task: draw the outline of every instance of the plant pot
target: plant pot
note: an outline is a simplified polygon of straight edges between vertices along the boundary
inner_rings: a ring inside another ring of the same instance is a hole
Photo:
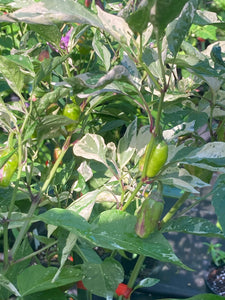
[[[206,283],[211,292],[218,295],[225,297],[225,265],[220,266],[211,268],[208,274],[206,279]]]

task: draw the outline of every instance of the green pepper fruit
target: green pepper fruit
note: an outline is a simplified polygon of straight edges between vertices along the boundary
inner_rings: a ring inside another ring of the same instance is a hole
[[[74,121],[74,123],[66,126],[67,131],[70,132],[74,131],[75,130],[77,126],[79,121],[80,113],[81,113],[79,105],[78,105],[74,103],[69,103],[71,104],[66,104],[63,110],[63,116],[65,116]]]
[[[17,168],[18,164],[18,157],[17,153],[14,153],[7,161],[2,167],[0,170],[0,186],[2,187],[6,187],[10,185],[11,179]],[[5,149],[0,150],[0,158],[2,158],[10,153],[12,150],[8,148],[3,148]]]
[[[157,201],[154,197],[150,196],[150,197],[145,199],[140,208],[137,214],[137,220],[135,228],[135,231],[138,236],[142,238],[146,238],[153,232],[157,229],[159,221],[163,211],[164,206],[164,202],[159,197]]]
[[[168,147],[167,143],[163,140],[159,142],[156,140],[153,147],[152,151],[149,158],[147,167],[146,176],[149,177],[153,177],[157,175],[166,162],[168,157]],[[142,171],[144,171],[143,170],[145,159],[146,154],[148,150],[148,145],[145,152],[145,153],[142,157],[139,162],[139,170]]]

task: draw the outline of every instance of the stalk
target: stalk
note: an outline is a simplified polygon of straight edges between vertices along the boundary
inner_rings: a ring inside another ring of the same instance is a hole
[[[161,224],[164,224],[170,220],[175,214],[178,210],[183,204],[186,201],[190,194],[190,192],[184,192],[184,193],[177,201],[173,206],[167,213],[162,220]]]
[[[128,286],[129,288],[133,288],[134,285],[139,273],[145,259],[145,256],[144,255],[140,255],[138,258],[138,259],[132,272],[130,278],[128,282]]]
[[[32,201],[31,206],[28,212],[27,217],[13,246],[10,252],[10,255],[12,259],[15,255],[30,225],[30,221],[35,211],[38,206],[41,199],[42,195],[46,190],[55,174],[57,169],[65,154],[70,144],[71,135],[69,136],[68,136],[62,148],[62,150],[58,158],[52,168],[39,194],[31,199]]]

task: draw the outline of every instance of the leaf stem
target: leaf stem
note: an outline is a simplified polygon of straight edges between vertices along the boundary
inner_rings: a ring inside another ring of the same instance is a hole
[[[176,202],[173,206],[167,213],[162,220],[161,224],[164,224],[170,220],[175,214],[178,210],[183,204],[186,201],[190,194],[190,192],[184,192],[183,194]]]

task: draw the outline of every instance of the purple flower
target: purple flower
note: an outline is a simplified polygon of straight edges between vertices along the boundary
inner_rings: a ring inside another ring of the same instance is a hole
[[[60,43],[60,47],[63,49],[67,49],[68,47],[68,45],[71,34],[73,28],[71,28],[66,34],[65,36],[62,36]]]

